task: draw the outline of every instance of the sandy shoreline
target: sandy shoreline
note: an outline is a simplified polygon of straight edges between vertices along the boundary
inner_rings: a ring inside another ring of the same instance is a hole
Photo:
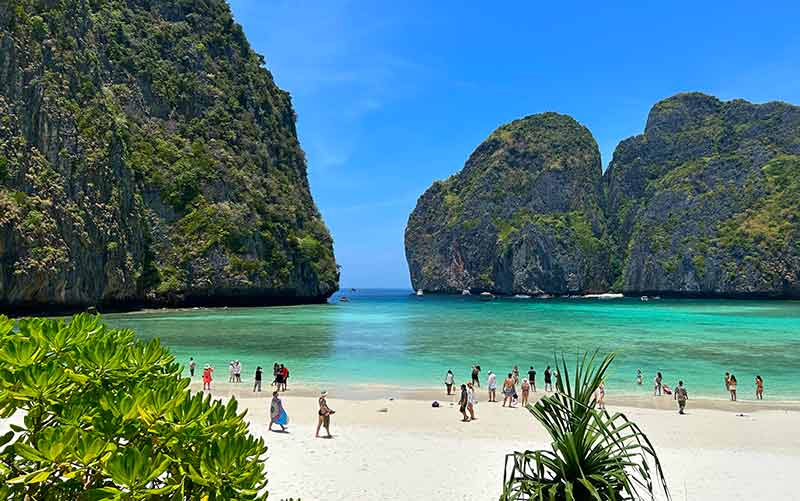
[[[270,447],[268,465],[271,496],[277,499],[300,496],[303,500],[396,499],[496,499],[500,493],[505,456],[512,451],[547,447],[548,437],[526,410],[502,408],[499,403],[487,403],[485,393],[480,393],[476,422],[462,423],[456,408],[440,390],[402,390],[389,386],[330,388],[329,405],[337,411],[332,423],[333,440],[315,439],[317,389],[294,385],[282,397],[290,419],[289,434],[267,431],[270,390],[254,396],[248,384],[235,385],[221,384],[214,389],[215,396],[236,395],[247,414],[254,433],[264,437]],[[609,399],[608,410],[623,412],[642,426],[653,442],[663,463],[674,500],[792,499],[796,481],[794,474],[800,467],[800,405],[795,402],[730,402],[711,400],[690,400],[687,416],[678,416],[672,398],[621,398]],[[443,404],[439,409],[430,407],[434,397]]]

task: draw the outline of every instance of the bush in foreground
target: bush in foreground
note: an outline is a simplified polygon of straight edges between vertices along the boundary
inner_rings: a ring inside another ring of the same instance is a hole
[[[604,410],[596,409],[595,393],[615,355],[608,354],[597,368],[594,364],[596,355],[577,360],[572,379],[567,365],[562,356],[560,371],[562,376],[556,382],[556,393],[546,396],[527,408],[550,434],[552,450],[516,452],[507,456],[502,501],[531,500],[543,501],[622,500],[639,500],[645,497],[654,498],[654,482],[658,482],[669,500],[669,492],[660,462],[651,443],[641,429],[621,413],[610,414]]]
[[[51,500],[266,500],[264,461],[266,449],[263,439],[251,436],[243,413],[237,413],[237,403],[233,398],[226,404],[187,390],[190,380],[181,378],[181,367],[157,339],[146,343],[136,338],[132,331],[108,329],[97,316],[75,315],[70,322],[42,319],[26,319],[15,322],[0,315],[0,418],[23,412],[25,422],[0,438],[0,499]]]

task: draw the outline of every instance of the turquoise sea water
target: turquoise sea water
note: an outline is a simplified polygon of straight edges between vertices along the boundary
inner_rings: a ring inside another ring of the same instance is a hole
[[[243,365],[243,377],[250,380],[257,364],[269,371],[274,361],[286,364],[291,369],[291,381],[318,385],[373,383],[421,387],[440,385],[448,368],[453,370],[458,381],[467,379],[472,364],[481,364],[483,381],[488,369],[504,376],[516,363],[524,374],[531,364],[537,369],[537,384],[541,386],[545,366],[552,363],[554,352],[565,352],[572,361],[576,352],[590,350],[618,352],[606,387],[610,393],[643,394],[652,391],[651,384],[655,371],[661,371],[670,386],[683,378],[693,395],[725,398],[723,376],[726,370],[738,376],[740,399],[752,399],[755,374],[764,377],[766,399],[800,399],[800,301],[666,300],[659,301],[578,299],[541,300],[505,298],[483,303],[476,297],[414,296],[407,290],[365,290],[347,293],[351,302],[321,305],[295,307],[166,311],[111,315],[105,319],[114,327],[134,329],[142,338],[159,337],[185,364],[192,355],[201,367],[208,362],[215,366],[218,379],[227,379],[228,361],[239,358]],[[638,387],[634,382],[637,367],[644,371],[645,383]]]

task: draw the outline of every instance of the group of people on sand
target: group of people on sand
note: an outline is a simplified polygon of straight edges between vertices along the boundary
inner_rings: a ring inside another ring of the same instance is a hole
[[[457,389],[453,370],[448,370],[445,376],[444,382],[448,396],[455,395],[459,396],[458,407],[464,422],[475,420],[475,407],[477,403],[476,388],[480,388],[480,380],[481,366],[476,364],[472,367],[470,381],[460,385]],[[503,398],[502,407],[514,408],[519,402],[523,407],[528,405],[531,391],[536,392],[536,377],[537,373],[533,366],[530,366],[527,376],[522,378],[520,384],[520,373],[519,368],[516,364],[503,381],[501,391]],[[497,402],[497,394],[498,384],[497,375],[490,369],[487,373],[486,385],[488,392],[488,402]],[[548,365],[543,374],[545,393],[554,391],[553,381],[560,382],[560,376],[557,369],[553,371]],[[604,385],[601,384],[602,390],[598,397],[598,403],[601,409],[605,409],[604,398]],[[520,393],[516,392],[519,387]]]
[[[724,380],[726,391],[729,393],[731,401],[737,401],[737,385],[738,383],[735,375],[726,371]],[[755,398],[758,400],[763,400],[764,381],[760,375],[755,375]]]
[[[277,391],[286,391],[289,374],[289,369],[283,365],[276,362],[273,366],[273,373],[274,379],[272,384],[277,387]]]
[[[272,386],[276,386],[276,391],[286,391],[289,374],[289,369],[285,366],[276,362],[273,367],[273,378]],[[238,360],[232,360],[229,364],[229,383],[242,383],[241,372],[242,374],[242,363]],[[206,364],[202,372],[203,390],[211,390],[214,369],[210,364]],[[262,392],[263,370],[261,366],[257,366],[254,374],[253,387],[253,392]],[[188,366],[191,379],[195,376],[197,364],[193,357],[190,357]]]

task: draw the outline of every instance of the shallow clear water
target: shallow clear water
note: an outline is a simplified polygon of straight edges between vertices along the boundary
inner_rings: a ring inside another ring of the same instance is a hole
[[[159,337],[185,364],[192,355],[200,367],[209,362],[217,368],[217,379],[226,379],[229,360],[241,359],[244,377],[250,379],[257,364],[269,370],[275,361],[288,365],[294,382],[321,384],[345,383],[349,384],[372,383],[430,387],[442,383],[446,369],[453,369],[458,381],[467,379],[472,364],[482,365],[482,380],[490,369],[504,376],[516,363],[524,374],[531,364],[537,369],[537,384],[541,386],[545,365],[552,364],[554,353],[565,353],[571,361],[577,352],[596,350],[618,353],[606,387],[610,393],[647,394],[656,371],[661,371],[670,386],[683,379],[693,395],[725,398],[723,376],[727,370],[738,376],[740,398],[752,398],[756,373],[764,378],[767,399],[800,399],[800,301],[661,300],[644,303],[636,299],[612,300],[581,299],[543,300],[504,298],[482,303],[477,297],[413,296],[409,291],[383,290],[346,291],[351,302],[297,307],[151,312],[106,316],[109,325],[132,329],[145,339]],[[645,383],[638,387],[634,381],[637,367],[644,371]]]

